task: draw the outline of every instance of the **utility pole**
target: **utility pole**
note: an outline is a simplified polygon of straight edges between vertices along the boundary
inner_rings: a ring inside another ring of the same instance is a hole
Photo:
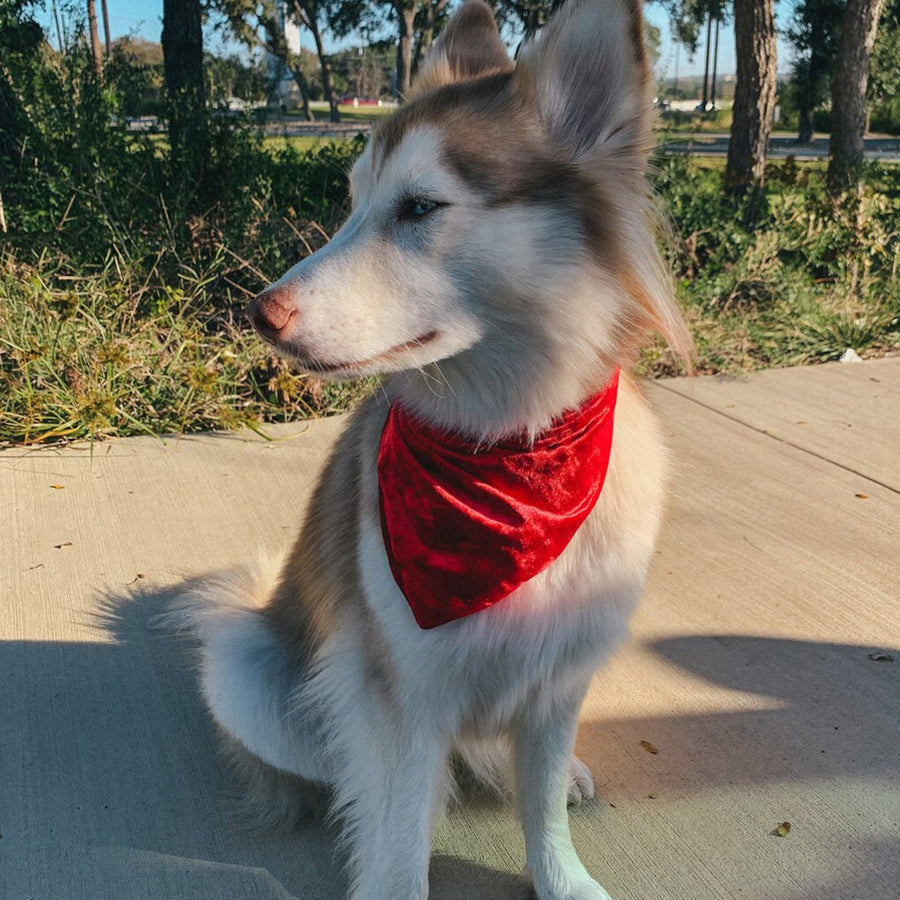
[[[673,81],[673,93],[677,94],[679,77],[679,55],[680,43],[676,40],[675,45],[674,76]]]
[[[706,47],[702,99],[702,111],[706,113],[708,106],[709,95],[708,88],[712,27],[712,13],[708,14]]]
[[[713,111],[715,110],[717,70],[717,62],[719,43],[719,34],[720,20],[718,15],[715,20],[715,35],[714,40],[713,63],[712,70],[710,106]]]
[[[111,55],[111,43],[107,0],[101,0],[101,6],[104,30],[105,46],[105,50],[107,58]]]

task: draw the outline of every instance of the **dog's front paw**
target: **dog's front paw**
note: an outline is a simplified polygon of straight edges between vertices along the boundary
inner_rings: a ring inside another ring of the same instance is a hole
[[[593,799],[595,791],[592,776],[588,767],[576,757],[572,755],[569,766],[569,781],[567,797],[568,805],[578,805],[584,800]]]
[[[563,894],[546,897],[538,893],[538,900],[613,900],[610,896],[599,884],[592,880],[589,880],[576,885],[570,890]]]
[[[532,881],[535,897],[539,900],[612,900],[607,891],[591,878],[579,861],[574,860],[574,864],[567,873],[564,865],[556,864],[547,874],[552,877],[535,877],[534,871],[526,866],[522,875]]]
[[[538,900],[612,900],[609,894],[596,882],[591,879],[586,879],[561,892],[549,892],[537,890],[535,894]]]
[[[580,885],[571,893],[566,896],[566,900],[613,900],[604,888],[594,881],[589,881],[591,882]]]

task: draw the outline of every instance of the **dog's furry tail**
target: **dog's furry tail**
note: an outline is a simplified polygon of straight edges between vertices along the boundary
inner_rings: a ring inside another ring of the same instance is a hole
[[[277,558],[261,557],[255,566],[244,566],[222,571],[186,582],[166,611],[154,619],[154,625],[161,629],[189,635],[204,644],[219,628],[226,618],[238,618],[247,613],[256,613],[267,604],[277,585],[281,564]]]
[[[304,667],[303,660],[289,659],[284,646],[261,613],[277,586],[280,563],[264,559],[254,567],[238,568],[190,582],[155,623],[158,627],[188,635],[199,643],[200,688],[205,702],[219,730],[224,755],[242,784],[247,802],[242,804],[243,817],[268,830],[292,827],[318,801],[309,784],[323,780],[316,756],[314,730],[294,702]]]

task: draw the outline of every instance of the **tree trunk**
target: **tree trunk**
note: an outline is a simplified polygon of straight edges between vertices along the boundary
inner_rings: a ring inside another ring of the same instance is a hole
[[[315,14],[316,10],[308,8],[304,11],[303,21],[313,37],[320,66],[324,98],[328,102],[330,111],[330,121],[336,123],[341,121],[337,100],[334,92],[330,57],[325,50],[324,44],[318,20]],[[295,0],[295,6],[299,4]]]
[[[163,22],[162,39],[167,109],[172,171],[176,180],[196,184],[202,180],[208,157],[208,135],[206,113],[200,0],[163,0]]]
[[[707,13],[707,30],[705,60],[701,106],[704,114],[708,111],[709,97],[709,93],[708,89],[709,79],[710,60],[712,37],[712,13]]]
[[[871,52],[875,41],[879,20],[885,0],[848,0],[843,22],[841,37],[832,84],[832,119],[828,181],[833,191],[848,188],[859,182],[859,171],[864,158],[864,139],[866,124],[866,93]]]
[[[89,32],[91,47],[91,51],[95,70],[99,75],[102,70],[102,55],[99,38],[95,3],[94,0],[87,0],[87,8]]]
[[[396,61],[397,73],[397,90],[402,99],[410,89],[414,26],[416,7],[415,0],[396,0],[393,4],[398,16],[398,40]]]
[[[776,102],[777,48],[773,0],[734,0],[734,21],[736,52],[736,80],[732,127],[725,176],[725,187],[733,193],[744,193],[755,187],[762,187],[765,183],[766,156]]]
[[[309,86],[299,64],[293,60],[293,55],[291,55],[286,62],[286,63],[300,94],[302,115],[303,119],[308,122],[314,122],[315,118],[311,110],[309,96]]]
[[[437,21],[447,4],[448,0],[429,0],[423,6],[420,16],[420,25],[417,36],[413,72],[418,71],[424,60],[434,40],[434,33]]]
[[[719,48],[720,19],[717,15],[715,19],[715,32],[712,68],[710,90],[710,109],[715,113],[716,105],[717,68]]]
[[[809,144],[813,141],[814,131],[812,112],[808,107],[808,103],[799,111],[798,144]]]

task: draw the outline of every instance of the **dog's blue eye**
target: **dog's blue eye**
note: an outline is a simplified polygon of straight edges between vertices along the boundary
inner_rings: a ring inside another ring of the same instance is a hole
[[[410,197],[402,201],[399,210],[399,216],[403,219],[419,219],[429,214],[443,204],[437,202],[423,197]]]

